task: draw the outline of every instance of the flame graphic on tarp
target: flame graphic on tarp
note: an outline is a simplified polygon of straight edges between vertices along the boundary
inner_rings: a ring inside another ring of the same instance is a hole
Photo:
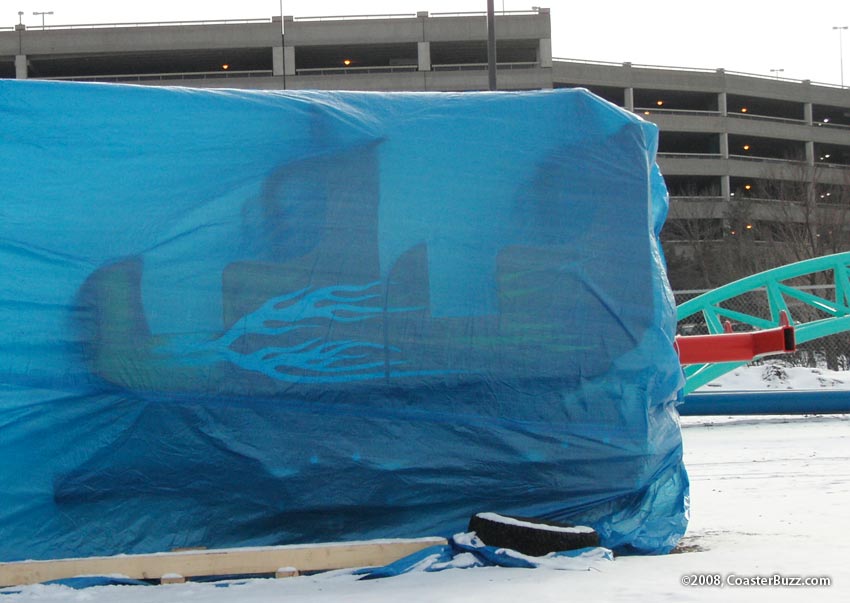
[[[382,318],[385,314],[423,310],[423,307],[388,308],[374,303],[382,298],[379,281],[365,285],[337,285],[314,289],[306,288],[267,300],[261,307],[243,316],[218,338],[200,343],[178,336],[170,339],[167,345],[158,348],[159,352],[180,357],[183,362],[195,365],[226,361],[246,370],[262,373],[277,380],[301,383],[343,382],[392,376],[405,376],[442,373],[454,371],[399,371],[390,369],[405,364],[397,347],[382,343],[347,339],[327,341],[320,337],[309,337],[309,330],[327,330],[328,322],[351,323]],[[309,338],[293,345],[263,347],[251,352],[240,351],[237,342],[245,336],[280,336],[302,330]]]

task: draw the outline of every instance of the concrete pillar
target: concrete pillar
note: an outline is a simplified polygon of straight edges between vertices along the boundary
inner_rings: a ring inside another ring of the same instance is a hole
[[[295,64],[295,47],[286,45],[288,35],[291,35],[296,26],[293,15],[283,15],[281,21],[282,43],[280,59],[282,63],[282,74],[285,76],[292,76],[296,75]],[[277,66],[275,63],[274,68],[274,73],[278,76]],[[277,57],[275,53],[274,60],[276,61]]]
[[[813,141],[805,141],[805,153],[807,166],[813,166],[815,162],[815,158],[814,145]],[[804,116],[805,122],[809,125],[813,125],[813,107],[811,102],[804,103]],[[806,79],[801,82],[808,89],[811,85],[811,80]]]
[[[728,115],[728,109],[727,92],[720,92],[718,95],[718,108],[720,115],[724,117]]]
[[[542,38],[539,40],[538,55],[538,63],[541,68],[552,68],[552,45],[551,38]]]
[[[734,201],[731,196],[731,189],[730,176],[727,174],[721,176],[721,194],[723,199],[722,206],[722,219],[721,217],[724,239],[731,228],[730,214],[732,213],[732,204]]]
[[[431,71],[430,42],[417,42],[418,56],[418,71]]]
[[[27,57],[26,55],[15,55],[15,63],[16,79],[28,79]]]
[[[724,127],[724,131],[720,132],[719,144],[719,148],[720,154],[723,159],[729,159],[729,147],[728,132],[726,132]]]
[[[624,88],[624,108],[629,111],[634,111],[634,88],[630,87]]]
[[[292,76],[296,75],[295,60],[295,46],[284,46],[283,49],[284,74],[288,76]]]
[[[273,75],[278,76],[283,75],[284,71],[284,54],[282,46],[277,46],[272,48],[273,60]]]

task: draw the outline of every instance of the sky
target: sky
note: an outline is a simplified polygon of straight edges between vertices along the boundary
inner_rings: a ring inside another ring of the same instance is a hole
[[[731,71],[833,84],[841,84],[841,48],[843,44],[844,83],[850,86],[850,30],[832,30],[836,27],[850,26],[850,3],[845,0],[817,0],[781,5],[772,0],[716,0],[704,3],[662,0],[647,3],[625,2],[574,2],[566,0],[538,0],[541,5],[551,8],[554,57],[621,63],[714,69],[721,67]],[[91,23],[260,18],[280,14],[281,0],[241,0],[237,2],[148,0],[140,2],[70,0],[0,0],[0,27],[9,27],[18,22],[18,11],[24,11],[23,20],[29,27],[40,27],[42,17],[32,14],[36,11],[54,11],[43,18],[48,25]],[[283,0],[283,13],[299,17],[337,15],[431,12],[486,11],[486,0]],[[536,0],[495,0],[496,11],[529,10]]]

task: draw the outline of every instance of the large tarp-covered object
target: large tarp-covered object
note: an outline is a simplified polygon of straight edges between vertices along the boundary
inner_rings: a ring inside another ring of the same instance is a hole
[[[581,90],[518,93],[400,94],[199,90],[51,82],[1,81],[0,94],[0,561],[144,552],[194,546],[214,547],[442,535],[463,531],[470,515],[484,510],[595,526],[605,546],[624,552],[665,552],[675,545],[686,527],[688,489],[675,402],[683,377],[673,349],[674,310],[657,238],[667,207],[665,187],[655,164],[656,127]]]

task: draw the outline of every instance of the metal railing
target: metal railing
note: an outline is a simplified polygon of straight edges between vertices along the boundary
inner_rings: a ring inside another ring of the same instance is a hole
[[[719,195],[708,195],[704,196],[694,195],[670,195],[671,200],[674,200],[678,202],[698,202],[702,201],[715,202],[721,202],[725,201],[725,198]]]
[[[783,158],[764,157],[752,156],[746,156],[730,154],[728,159],[755,162],[762,162],[778,164],[808,165],[808,162],[804,160],[798,160]],[[847,169],[850,165],[850,163],[840,163],[821,161],[815,161],[815,164],[820,167],[827,168]]]
[[[250,19],[183,20],[177,21],[114,22],[109,23],[61,24],[38,26],[33,26],[31,31],[63,29],[98,28],[140,27],[161,26],[182,26],[220,24],[271,23],[273,18],[254,18]],[[303,22],[312,21],[376,20],[381,19],[403,19],[418,18],[418,13],[385,13],[381,14],[320,15],[297,17],[293,17],[293,21]],[[426,16],[435,18],[473,16],[486,16],[486,12],[482,11],[474,12],[441,12],[431,13]],[[517,15],[535,15],[542,14],[537,10],[509,10],[507,11],[497,11],[496,16]],[[14,30],[14,27],[0,26],[0,30]]]
[[[724,115],[718,110],[704,110],[663,108],[648,106],[650,107],[634,107],[633,112],[637,114],[660,114],[664,115],[701,116],[727,117],[733,119],[757,120],[767,122],[788,123],[786,124],[820,127],[846,129],[850,129],[850,125],[837,123],[829,121],[825,122],[814,121],[810,123],[804,119],[784,117],[750,113],[728,112]]]
[[[470,16],[486,16],[487,15],[486,11],[469,11],[465,12],[441,12],[431,13],[430,16],[435,17],[447,17]],[[542,13],[537,10],[509,10],[505,11],[499,10],[495,10],[495,16],[516,15],[537,15]]]
[[[439,71],[478,71],[485,70],[488,68],[487,64],[475,63],[471,63],[469,64],[450,64],[432,65],[431,69],[436,72]],[[497,69],[500,67],[497,63]]]
[[[132,82],[137,81],[184,80],[211,79],[250,77],[268,77],[273,75],[273,70],[251,70],[247,71],[218,71],[196,72],[167,73],[125,74],[78,76],[67,76],[43,78],[38,79],[66,81]]]
[[[658,152],[656,156],[660,158],[681,159],[713,159],[720,160],[724,158],[720,153],[688,153],[666,152]]]
[[[414,13],[385,13],[383,14],[366,14],[344,15],[315,16],[293,17],[293,21],[331,21],[352,20],[375,19],[389,19],[418,18],[420,14]],[[486,11],[467,11],[463,12],[441,12],[427,13],[426,17],[434,17],[438,18],[449,17],[467,17],[471,16],[480,17],[486,17]],[[535,15],[542,14],[537,10],[512,10],[502,11],[496,11],[496,16],[517,15]]]
[[[640,69],[657,69],[709,74],[716,74],[719,72],[715,69],[668,66],[639,64],[627,62],[617,62],[586,59],[581,59],[557,57],[553,57],[553,61],[613,67],[622,68],[626,67]]]
[[[390,19],[413,18],[417,17],[417,13],[386,13],[384,14],[370,14],[348,15],[313,16],[297,17],[293,17],[293,21],[301,22],[306,21],[333,21],[377,19]]]
[[[813,126],[818,127],[837,128],[850,129],[850,124],[841,124],[833,122],[816,122],[818,121],[812,123]]]
[[[789,199],[781,199],[773,197],[763,197],[737,196],[733,193],[728,200],[731,202],[744,202],[761,205],[782,205],[788,207],[799,208],[803,211],[806,206],[805,202]],[[693,203],[702,201],[712,203],[723,203],[727,200],[721,196],[684,196],[670,195],[671,202]],[[818,200],[817,207],[821,209],[842,210],[847,209],[847,205],[840,202],[836,203],[822,200]],[[787,215],[783,215],[783,219],[795,221]],[[671,219],[676,219],[679,217],[671,214]],[[687,242],[692,242],[692,240],[687,240]]]
[[[720,117],[721,115],[720,111],[714,110],[697,110],[675,109],[669,109],[654,107],[635,107],[632,112],[644,115],[649,114],[680,115],[693,117],[697,116],[714,117]]]
[[[718,153],[693,153],[671,152],[658,152],[656,156],[659,158],[678,159],[711,159],[722,160],[724,159],[736,161],[754,162],[776,164],[808,165],[805,160],[797,160],[784,158],[749,156],[731,154],[726,157]],[[850,164],[824,162],[818,161],[817,165],[823,167],[843,169],[850,167]]]
[[[726,114],[730,118],[744,120],[755,120],[776,122],[787,123],[797,125],[811,125],[804,119],[787,118],[783,117],[748,113],[730,112]]]
[[[658,152],[656,157],[675,159],[723,159],[752,162],[776,163],[802,165],[806,165],[806,161],[797,160],[782,158],[747,156],[731,154],[726,157],[719,153],[692,153],[670,152]],[[838,164],[827,164],[819,163],[819,165],[828,165],[838,167],[847,167],[846,165]]]
[[[806,165],[806,160],[798,160],[785,158],[757,156],[745,155],[729,154],[728,158],[732,160],[752,162],[775,163],[802,165]]]
[[[850,125],[836,123],[834,122],[812,122],[810,123],[803,119],[787,118],[783,117],[748,113],[729,112],[724,116],[719,110],[699,110],[677,109],[650,107],[634,107],[633,112],[640,115],[678,115],[692,117],[724,117],[735,119],[758,120],[764,122],[784,123],[791,125],[796,125],[842,129],[850,129]]]
[[[94,24],[67,24],[36,26],[26,31],[54,30],[65,29],[89,29],[110,28],[133,27],[185,26],[200,25],[231,24],[272,23],[271,18],[265,18],[263,19],[242,19],[208,20],[170,21],[134,22],[104,23]]]
[[[730,196],[730,200],[734,201],[761,204],[780,204],[794,206],[799,206],[801,207],[805,205],[804,203],[790,199],[781,199],[770,197],[736,195],[733,192]]]
[[[670,199],[677,202],[699,202],[704,201],[713,203],[726,201],[726,198],[720,195],[680,195],[670,194]],[[754,197],[750,196],[742,197],[738,197],[733,194],[729,200],[744,200],[748,202],[759,203],[773,204],[777,203],[804,206],[804,202],[787,199],[780,199],[772,197]],[[818,207],[845,207],[845,204],[838,202],[833,203],[825,200],[822,198],[818,200]]]
[[[850,168],[850,163],[838,163],[822,161],[815,161],[815,164],[820,167],[830,168],[845,169]]]
[[[850,129],[850,125],[836,123],[834,122],[816,122],[818,121],[809,122],[804,119],[796,118],[788,118],[784,117],[750,113],[728,112],[727,117],[735,119],[756,120],[786,123],[794,125],[834,128],[841,128]]]
[[[475,71],[486,70],[488,67],[487,63],[465,63],[461,64],[446,64],[432,65],[432,71]],[[497,64],[497,69],[501,70],[524,69],[532,69],[538,67],[540,63],[534,62],[501,62]]]
[[[726,70],[721,68],[717,69],[645,64],[629,63],[569,58],[553,57],[553,61],[559,62],[606,66],[622,68],[627,67],[637,69],[645,69],[688,72],[692,73],[711,74],[722,76],[737,76],[797,84],[808,84],[832,88],[843,89],[842,85],[820,82],[815,82],[807,79],[801,80],[789,78],[778,78],[774,76]]]
[[[793,84],[810,84],[841,89],[842,89],[842,85],[822,82],[815,82],[809,79],[796,79],[756,73],[742,72],[730,70],[722,70],[722,73],[733,76],[753,78]]]
[[[418,65],[400,65],[398,66],[379,66],[345,67],[309,68],[297,69],[297,75],[347,75],[404,72],[418,72]],[[487,69],[487,63],[465,63],[463,64],[446,64],[432,65],[431,71],[479,71]],[[501,70],[524,69],[532,69],[538,66],[538,62],[510,62],[497,64],[497,69]]]
[[[297,75],[346,75],[367,74],[386,73],[409,72],[414,72],[418,70],[417,65],[399,65],[397,66],[332,67],[328,68],[304,68],[295,70]]]

